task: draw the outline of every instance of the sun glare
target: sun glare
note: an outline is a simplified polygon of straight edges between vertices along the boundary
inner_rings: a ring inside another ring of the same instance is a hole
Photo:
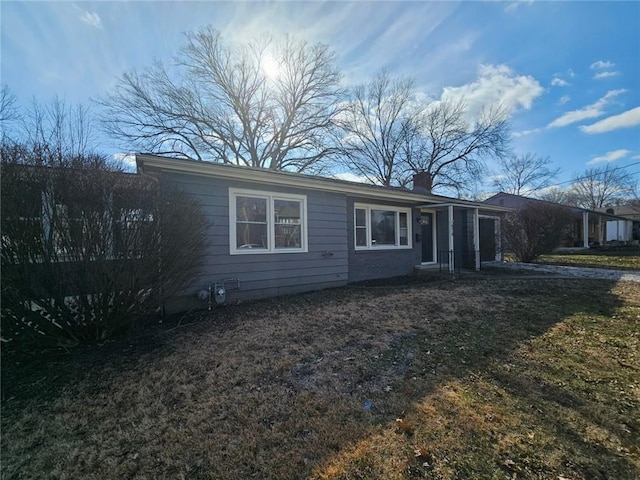
[[[261,66],[264,73],[268,78],[274,80],[278,78],[280,71],[280,65],[278,61],[270,54],[266,54],[262,60]]]

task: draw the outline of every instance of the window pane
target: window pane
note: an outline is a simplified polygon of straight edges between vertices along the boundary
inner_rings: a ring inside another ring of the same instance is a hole
[[[366,210],[364,209],[356,209],[355,212],[355,223],[357,227],[365,227],[366,225]]]
[[[301,222],[300,214],[301,206],[301,202],[297,201],[281,200],[274,200],[274,216],[276,224],[300,224]]]
[[[372,245],[395,245],[396,243],[395,224],[396,212],[392,211],[371,210],[371,225]]]
[[[275,248],[301,248],[301,202],[294,200],[282,200],[274,199],[275,244]]]
[[[268,248],[267,226],[266,224],[250,223],[237,223],[236,228],[236,247],[239,249],[264,249]]]
[[[267,218],[266,214],[267,206],[267,200],[263,198],[241,196],[237,196],[236,199],[236,220],[243,222],[250,222],[267,223]]]
[[[301,232],[300,225],[290,224],[277,224],[275,227],[275,248],[301,248]]]
[[[399,245],[408,245],[408,218],[407,213],[399,212],[399,223],[400,227],[399,236]]]
[[[367,247],[366,228],[362,227],[356,227],[355,233],[356,235],[356,246],[363,247]]]

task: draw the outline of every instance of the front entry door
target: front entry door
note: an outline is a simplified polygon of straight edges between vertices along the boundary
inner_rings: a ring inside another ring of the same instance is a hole
[[[479,221],[480,261],[494,261],[496,258],[496,244],[495,221],[494,219],[487,219],[481,218]]]
[[[421,229],[422,251],[422,263],[434,262],[433,247],[433,237],[434,219],[432,213],[421,213]]]

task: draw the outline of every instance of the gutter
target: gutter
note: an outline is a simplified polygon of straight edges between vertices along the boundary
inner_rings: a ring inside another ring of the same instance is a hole
[[[193,174],[201,176],[238,180],[248,182],[256,183],[262,186],[266,184],[307,189],[393,201],[403,201],[415,203],[422,205],[430,200],[439,203],[435,205],[444,205],[440,202],[449,198],[447,197],[416,193],[410,191],[346,181],[289,172],[277,171],[200,161],[170,158],[147,154],[136,154],[136,164],[139,171],[144,172],[146,167],[157,168],[164,171]],[[501,207],[488,208],[482,203],[476,203],[465,204],[459,203],[462,207],[501,211],[510,211]]]

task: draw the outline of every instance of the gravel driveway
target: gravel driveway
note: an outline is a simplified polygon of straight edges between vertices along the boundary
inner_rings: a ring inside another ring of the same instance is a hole
[[[636,270],[618,270],[595,268],[543,265],[515,262],[488,262],[487,266],[517,271],[518,270],[525,270],[543,273],[574,277],[580,277],[602,279],[619,281],[619,280],[636,282],[640,283],[640,271]]]

